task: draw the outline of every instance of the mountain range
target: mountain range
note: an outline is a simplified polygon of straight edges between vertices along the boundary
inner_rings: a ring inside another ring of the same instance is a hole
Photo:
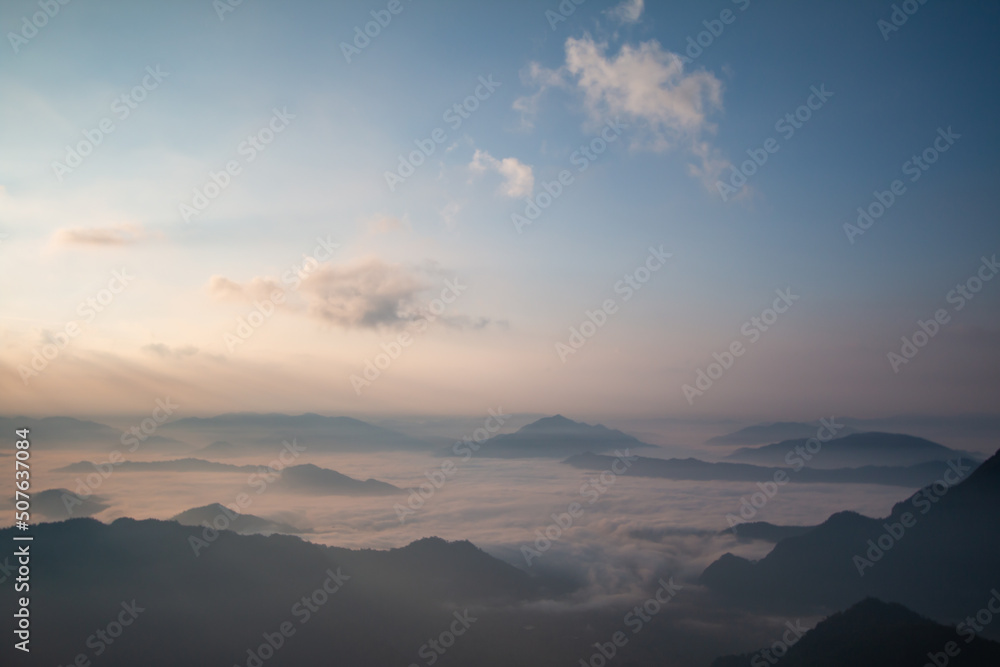
[[[979,608],[1000,580],[1000,531],[996,530],[996,517],[1000,509],[1000,454],[995,454],[977,468],[954,466],[944,474],[941,482],[925,487],[894,506],[887,518],[875,519],[852,512],[839,512],[805,534],[784,538],[763,559],[754,562],[727,553],[705,569],[699,581],[724,597],[750,604],[774,607],[842,609],[869,596],[903,604],[921,614],[938,619],[960,619]]]
[[[303,464],[285,467],[277,471],[263,465],[237,465],[191,458],[163,461],[123,461],[113,465],[113,469],[125,472],[221,473],[249,473],[269,481],[273,475],[279,476],[275,486],[292,493],[329,494],[364,496],[371,495],[387,495],[403,492],[397,487],[374,479],[358,480],[335,471],[310,464]],[[88,461],[80,461],[53,470],[53,472],[84,473],[94,472],[98,464]],[[105,463],[105,467],[113,464]]]
[[[934,461],[905,467],[885,466],[866,466],[855,468],[822,469],[814,468],[774,468],[741,463],[717,462],[708,462],[693,458],[681,459],[662,459],[643,457],[636,457],[625,475],[676,480],[711,481],[766,482],[773,480],[784,479],[786,483],[804,483],[875,484],[916,488],[934,482],[948,469],[949,463]],[[587,453],[568,457],[563,463],[588,470],[609,470],[616,457]],[[977,462],[967,459],[960,459],[962,465],[975,466]]]
[[[607,452],[627,448],[635,449],[658,447],[643,442],[620,431],[600,425],[591,425],[571,420],[561,415],[542,418],[526,425],[513,433],[499,435],[489,439],[481,444],[475,456],[498,458],[525,458],[536,457],[559,458],[587,452]]]
[[[843,436],[821,443],[818,449],[814,443],[811,450],[807,447],[809,439],[787,440],[759,447],[739,449],[725,457],[726,461],[778,466],[789,465],[789,459],[801,459],[808,468],[839,468],[871,465],[880,466],[909,466],[932,461],[946,461],[953,458],[979,458],[967,452],[952,449],[925,439],[903,434],[872,432],[865,432]]]

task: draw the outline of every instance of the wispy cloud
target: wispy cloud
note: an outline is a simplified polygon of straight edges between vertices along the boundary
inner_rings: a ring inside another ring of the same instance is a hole
[[[58,245],[104,246],[120,246],[137,244],[144,241],[163,238],[162,233],[147,231],[142,225],[134,224],[123,224],[114,226],[81,228],[63,228],[56,230],[53,239]]]
[[[498,172],[504,179],[499,191],[507,197],[518,198],[530,196],[534,188],[534,177],[532,167],[521,162],[517,158],[509,157],[498,160],[487,152],[477,149],[469,166],[472,171],[481,173],[488,170]]]
[[[623,24],[635,23],[639,21],[644,10],[644,0],[624,0],[622,3],[608,10],[607,13],[609,17]]]
[[[178,359],[192,356],[198,354],[199,350],[197,347],[190,345],[175,347],[171,347],[162,343],[145,344],[141,349],[145,352],[163,359]]]

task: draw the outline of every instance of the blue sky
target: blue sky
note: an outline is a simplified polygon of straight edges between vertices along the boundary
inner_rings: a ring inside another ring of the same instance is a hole
[[[275,409],[359,414],[387,412],[476,413],[501,403],[519,410],[589,416],[697,415],[811,419],[821,414],[955,413],[996,410],[999,281],[991,282],[896,373],[886,356],[946,302],[946,295],[999,249],[996,189],[997,6],[928,0],[886,39],[877,22],[891,19],[893,3],[605,3],[589,0],[552,27],[559,3],[512,2],[494,5],[409,0],[348,64],[340,47],[389,3],[243,2],[221,18],[212,2],[68,3],[26,42],[11,37],[40,6],[19,0],[0,9],[5,41],[0,59],[0,228],[4,271],[1,362],[12,410],[42,414],[140,411],[158,395],[185,394],[194,412]],[[681,389],[741,335],[741,325],[767,308],[786,286],[802,297],[704,394],[689,402]],[[562,361],[556,347],[604,300],[617,297],[613,286],[661,244],[673,256],[585,345]],[[123,266],[137,278],[47,364],[32,359]],[[424,308],[455,278],[469,287],[367,386],[352,380],[401,333],[419,326]],[[715,184],[773,136],[780,145],[738,195],[723,201]],[[842,228],[897,178],[907,190],[853,245]],[[390,192],[384,174],[439,127],[446,138],[406,182]],[[574,180],[536,222],[518,232],[510,220],[567,168]],[[232,159],[241,170],[206,210],[186,221],[179,209]],[[277,286],[288,298],[247,340],[232,345],[225,337]],[[115,126],[81,165],[59,180],[52,165],[109,117]],[[629,127],[580,174],[572,155],[615,116]],[[902,173],[903,164],[933,144],[941,127],[961,136],[915,183]],[[280,276],[314,249],[320,236],[339,246],[331,259],[292,289]],[[814,85],[834,94],[789,138],[774,123],[807,102]],[[251,163],[238,147],[270,122],[276,108],[293,117]],[[475,92],[481,76],[501,83],[455,130],[442,115]],[[113,106],[156,67],[167,74],[123,120]],[[690,64],[678,60],[708,21],[719,33]]]

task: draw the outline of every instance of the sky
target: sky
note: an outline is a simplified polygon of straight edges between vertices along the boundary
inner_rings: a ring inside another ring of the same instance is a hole
[[[181,403],[185,416],[235,411],[321,412],[328,415],[483,414],[491,407],[584,419],[674,417],[814,420],[820,416],[995,413],[1000,380],[1000,285],[993,259],[1000,250],[996,108],[1000,47],[994,39],[1000,8],[986,3],[904,3],[911,15],[889,2],[546,2],[467,3],[426,0],[354,3],[227,1],[53,3],[13,0],[0,7],[0,267],[0,385],[6,414],[146,414],[164,396]]]

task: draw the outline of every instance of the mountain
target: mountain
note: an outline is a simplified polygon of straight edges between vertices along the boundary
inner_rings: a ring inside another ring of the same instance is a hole
[[[475,455],[483,457],[506,458],[549,457],[560,458],[584,452],[603,452],[627,448],[648,448],[657,446],[644,443],[620,431],[608,428],[602,425],[591,425],[574,421],[560,415],[542,418],[524,426],[514,433],[499,435],[483,442]]]
[[[18,429],[29,429],[29,440],[45,443],[46,448],[64,449],[97,448],[103,450],[120,449],[124,447],[122,440],[124,432],[100,423],[67,417],[47,417],[39,419],[23,417],[0,417],[0,432],[13,434]],[[139,447],[155,446],[162,448],[184,449],[188,447],[184,442],[154,434],[145,436]],[[14,449],[14,439],[3,437],[0,441],[0,449]]]
[[[201,455],[216,456],[231,456],[242,452],[244,448],[227,441],[219,440],[197,450],[197,454]]]
[[[402,493],[401,489],[390,484],[372,479],[361,481],[331,470],[308,464],[285,467],[279,471],[280,478],[276,484],[286,491],[299,493],[352,495],[361,496]],[[191,458],[163,461],[123,461],[114,465],[114,470],[126,472],[223,473],[251,473],[268,477],[274,474],[275,470],[263,465],[236,465]],[[94,471],[98,464],[88,461],[82,461],[57,468],[52,472],[86,473]]]
[[[273,521],[249,514],[241,514],[218,503],[190,509],[174,516],[170,519],[186,526],[224,525],[226,529],[242,535],[254,534],[269,535],[274,533],[295,534],[310,532],[302,530],[283,522]]]
[[[413,595],[426,596],[455,604],[471,597],[483,603],[515,599],[528,599],[539,594],[544,588],[516,568],[489,555],[468,541],[448,542],[436,536],[421,539],[401,548],[382,551],[370,550],[355,551],[331,547],[330,552],[344,567],[365,577],[379,580],[379,586],[388,591],[395,590],[408,591]],[[421,573],[418,581],[414,576],[414,571]]]
[[[579,649],[579,617],[525,610],[522,603],[543,599],[544,582],[491,557],[469,543],[429,539],[390,551],[349,550],[320,546],[288,535],[245,536],[222,530],[205,543],[205,530],[168,521],[119,519],[108,525],[87,518],[32,526],[31,567],[31,664],[71,664],[79,653],[104,667],[200,665],[253,665],[311,667],[332,663],[364,667],[426,663],[419,650],[433,657],[428,641],[448,631],[465,635],[451,638],[442,665],[474,664],[489,667],[513,664],[541,667]],[[106,632],[114,641],[99,640],[95,633],[121,617],[129,621],[123,632]],[[10,581],[0,586],[0,605],[12,609],[16,593]],[[0,664],[16,664],[12,640],[0,646]],[[601,633],[621,622],[620,611],[600,626]],[[0,540],[10,545],[14,529],[0,529]],[[525,622],[541,625],[536,633],[524,630]]]
[[[888,518],[873,519],[851,512],[839,512],[806,534],[781,540],[766,557],[755,563],[726,553],[701,574],[701,583],[726,598],[758,605],[767,601],[770,607],[844,608],[869,596],[904,604],[922,614],[941,619],[961,618],[982,606],[986,593],[1000,581],[1000,529],[995,518],[1000,510],[1000,452],[973,470],[955,466],[942,474],[943,481],[924,488],[894,506]]]
[[[740,541],[758,540],[775,543],[787,538],[805,534],[813,530],[816,526],[783,526],[761,521],[742,523],[719,532],[723,535],[733,535]]]
[[[718,462],[708,462],[693,458],[681,459],[664,459],[635,457],[625,475],[680,480],[711,481],[765,482],[771,480],[786,479],[785,483],[837,483],[874,484],[918,488],[937,480],[949,464],[941,462],[930,462],[907,467],[869,466],[858,468],[821,469],[815,468],[773,468],[740,463]],[[615,461],[615,457],[588,453],[570,456],[563,463],[586,470],[609,470]],[[963,465],[975,466],[976,462],[962,458]]]
[[[243,446],[278,450],[283,441],[297,439],[312,451],[327,452],[361,452],[407,450],[427,451],[433,448],[433,444],[349,417],[331,417],[310,413],[300,415],[245,413],[232,413],[207,418],[191,417],[170,422],[161,427],[161,431],[203,446],[219,441],[237,441]]]
[[[91,495],[86,498],[82,498],[64,488],[55,488],[31,493],[31,512],[33,520],[61,521],[71,518],[78,518],[89,517],[102,511],[111,506],[106,502],[107,498],[97,495]],[[14,498],[12,496],[0,503],[0,507],[13,512],[14,508]]]
[[[794,439],[806,439],[815,437],[819,427],[816,423],[784,422],[775,422],[751,425],[733,432],[708,439],[705,444],[716,445],[756,445]],[[845,426],[838,430],[839,437],[856,432],[851,427]]]
[[[871,465],[884,466],[906,466],[935,461],[946,461],[953,458],[977,458],[965,452],[952,449],[925,439],[903,434],[868,432],[839,437],[824,443],[817,449],[814,442],[812,450],[806,449],[808,439],[788,440],[754,448],[741,448],[724,458],[729,461],[766,465],[790,465],[788,459],[802,459],[807,467],[822,468],[839,468]]]
[[[711,667],[758,667],[775,664],[779,667],[913,667],[928,664],[955,667],[994,667],[1000,664],[1000,644],[977,637],[959,636],[955,628],[941,625],[918,615],[899,604],[886,603],[869,597],[846,610],[830,616],[800,638],[791,633],[788,639],[794,639],[786,653],[782,646],[776,653],[774,647],[760,650],[753,654],[720,658],[714,661]],[[779,652],[781,657],[772,662]]]
[[[160,461],[123,461],[113,464],[103,463],[99,464],[89,461],[82,461],[70,464],[53,470],[53,472],[68,472],[73,473],[92,472],[100,465],[106,467],[111,464],[114,470],[133,472],[176,472],[180,473],[199,472],[265,472],[269,470],[266,466],[244,465],[236,465],[191,458]]]
[[[275,486],[289,492],[323,495],[349,495],[356,496],[389,495],[403,493],[403,490],[390,484],[372,479],[361,481],[331,470],[319,467],[312,464],[304,464],[289,467],[282,470],[280,480]]]

